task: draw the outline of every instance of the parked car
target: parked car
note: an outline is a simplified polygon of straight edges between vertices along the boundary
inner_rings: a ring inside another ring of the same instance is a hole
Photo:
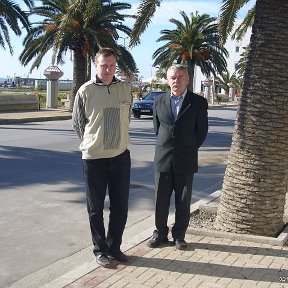
[[[153,108],[154,98],[160,95],[168,93],[165,91],[151,91],[153,92],[149,92],[144,98],[139,101],[135,102],[132,107],[133,114],[134,118],[140,118],[142,114],[143,115],[153,115]]]

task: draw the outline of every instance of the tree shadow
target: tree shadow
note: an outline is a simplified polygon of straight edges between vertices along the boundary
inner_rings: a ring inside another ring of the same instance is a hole
[[[223,244],[205,243],[203,240],[198,242],[188,243],[188,250],[180,252],[171,247],[169,248],[162,247],[161,252],[155,254],[156,256],[149,257],[145,255],[150,251],[146,246],[141,248],[130,256],[129,266],[152,268],[164,271],[183,274],[197,274],[197,275],[244,280],[261,281],[280,283],[280,277],[287,279],[288,270],[271,266],[273,261],[277,258],[283,259],[283,264],[288,255],[288,251],[279,249],[259,247],[227,245]],[[216,258],[223,259],[221,264],[214,263]],[[163,257],[156,257],[163,251]],[[262,258],[263,264],[259,263]],[[280,262],[278,267],[282,267]],[[161,275],[165,278],[165,273]],[[171,252],[171,258],[168,257]],[[177,260],[178,256],[182,258]],[[203,259],[198,262],[197,259]],[[243,260],[246,264],[243,266]],[[237,261],[239,258],[239,265]],[[266,264],[271,262],[271,264]]]
[[[235,125],[235,120],[233,119],[229,119],[217,117],[209,117],[208,120],[209,127],[213,126],[217,127],[222,126],[226,126],[230,127]]]
[[[45,184],[56,184],[65,181],[75,185],[77,187],[82,187],[81,182],[82,182],[81,157],[80,153],[78,151],[70,152],[60,152],[42,149],[29,148],[9,146],[2,146],[0,148],[0,164],[1,168],[0,173],[0,179],[3,179],[0,183],[0,189],[19,187],[40,183]]]

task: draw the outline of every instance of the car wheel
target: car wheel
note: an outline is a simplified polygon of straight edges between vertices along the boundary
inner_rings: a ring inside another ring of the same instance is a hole
[[[133,115],[135,119],[136,117],[138,120],[141,116],[142,115],[138,113],[134,113]]]

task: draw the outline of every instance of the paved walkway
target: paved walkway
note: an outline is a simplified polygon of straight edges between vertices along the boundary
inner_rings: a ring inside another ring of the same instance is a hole
[[[197,287],[210,288],[221,287],[241,288],[264,287],[288,287],[288,247],[279,247],[268,245],[257,244],[250,242],[199,236],[188,234],[186,239],[189,243],[188,250],[184,251],[176,250],[173,246],[169,246],[153,249],[146,247],[145,243],[141,243],[126,252],[130,257],[130,261],[128,265],[120,265],[115,262],[113,269],[106,269],[101,267],[97,267],[91,272],[64,287],[75,288],[85,287],[118,288],[124,287],[139,288],[145,287],[162,288],[174,288],[185,287],[190,288]]]
[[[6,112],[2,111],[0,113],[0,125],[7,124],[12,124],[21,123],[32,122],[45,121],[62,120],[71,119],[71,114],[72,113],[67,110],[62,108],[54,109],[50,108],[52,109],[29,110],[25,111],[10,111]]]
[[[123,246],[129,247],[126,252],[130,259],[128,264],[124,265],[114,260],[110,269],[99,267],[95,260],[74,270],[43,286],[42,288],[90,288],[94,287],[105,288],[142,288],[146,287],[161,288],[178,288],[182,287],[191,288],[204,288],[229,287],[233,288],[274,287],[288,287],[288,246],[283,245],[288,237],[288,228],[277,238],[230,234],[226,237],[216,232],[205,233],[200,229],[188,229],[186,236],[189,248],[185,251],[176,250],[171,241],[168,245],[153,249],[147,247],[146,242],[152,231],[144,231],[139,235],[135,235],[134,244],[132,240],[130,245],[125,242]],[[192,212],[200,207],[213,208],[219,204],[220,191],[216,191],[210,196],[190,206]],[[174,217],[173,215],[169,217],[169,226],[173,223]],[[286,214],[288,210],[286,206]]]
[[[41,287],[44,288],[90,288],[95,287],[106,288],[140,288],[144,287],[163,288],[178,288],[182,287],[193,288],[199,287],[204,288],[229,287],[233,288],[274,287],[288,287],[288,245],[276,245],[279,241],[274,243],[271,238],[254,240],[243,236],[237,238],[221,237],[212,234],[196,235],[195,231],[189,229],[185,239],[189,243],[187,251],[178,251],[172,244],[154,249],[148,248],[145,243],[153,230],[145,231],[136,236],[128,243],[123,243],[123,247],[130,259],[126,266],[115,261],[111,269],[99,267],[95,261],[89,262]],[[38,111],[10,113],[0,113],[0,124],[23,122],[36,121],[63,119],[71,119],[71,113],[58,109],[47,109]],[[18,286],[15,282],[12,287],[30,287],[28,280],[25,285],[20,281]],[[220,198],[215,196],[209,204],[206,200],[207,205],[216,205]],[[285,230],[281,239],[287,239],[288,234]],[[169,219],[169,224],[173,223],[173,214]],[[192,204],[198,207],[201,203]]]

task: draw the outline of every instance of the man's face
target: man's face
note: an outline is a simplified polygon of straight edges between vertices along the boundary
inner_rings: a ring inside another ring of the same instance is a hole
[[[189,77],[187,72],[182,70],[170,69],[172,70],[168,70],[167,77],[168,84],[174,96],[181,96],[184,92],[186,89],[189,82]]]
[[[116,59],[113,55],[105,57],[102,55],[100,55],[96,61],[97,75],[104,84],[110,84],[115,74],[116,68]]]

